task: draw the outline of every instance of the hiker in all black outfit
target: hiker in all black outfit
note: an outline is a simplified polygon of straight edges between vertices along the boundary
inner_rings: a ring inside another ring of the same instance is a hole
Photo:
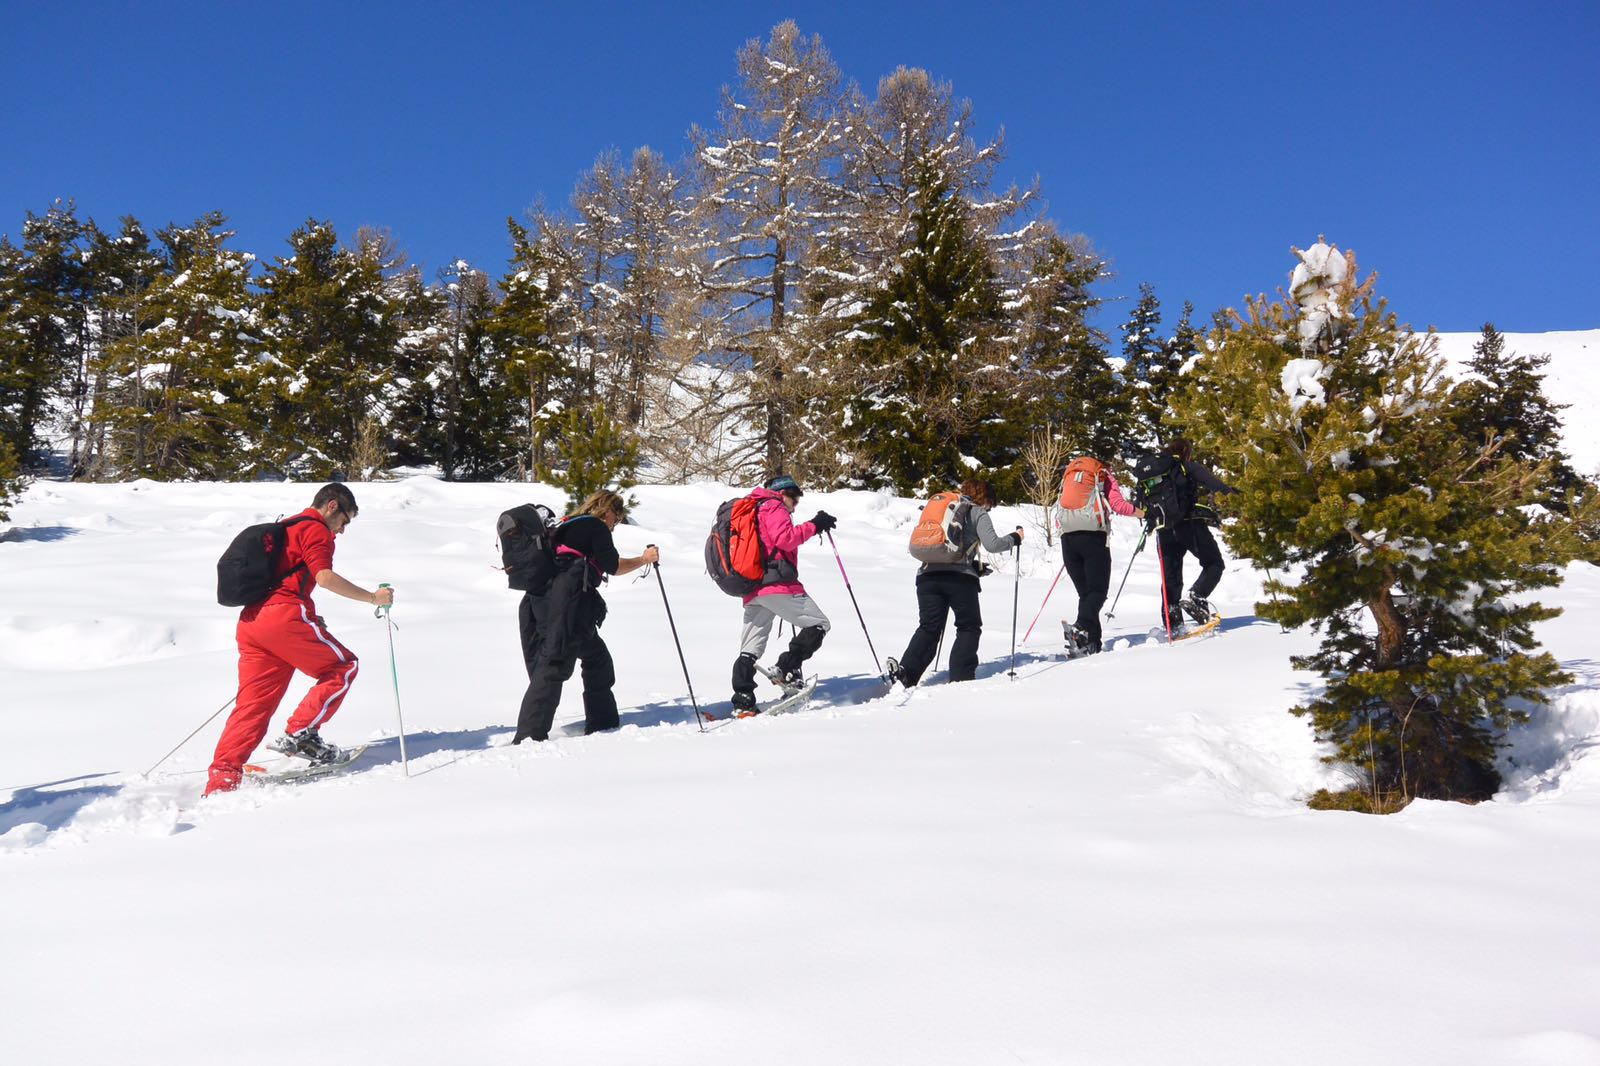
[[[1162,623],[1169,630],[1181,628],[1186,614],[1195,624],[1204,624],[1216,613],[1207,598],[1218,584],[1224,571],[1222,556],[1209,529],[1208,518],[1214,519],[1216,512],[1208,505],[1198,503],[1199,492],[1230,494],[1240,491],[1221,481],[1212,471],[1191,459],[1191,443],[1181,436],[1172,439],[1164,449],[1181,465],[1187,480],[1181,515],[1174,521],[1170,517],[1158,531],[1158,546],[1164,578],[1163,585]],[[1180,595],[1183,584],[1183,560],[1185,552],[1194,554],[1202,570],[1187,594],[1176,605],[1183,613],[1174,616],[1172,599]]]
[[[989,481],[967,480],[961,487],[962,505],[970,509],[962,524],[963,560],[957,563],[923,563],[916,576],[919,623],[900,661],[889,659],[889,676],[907,688],[915,686],[933,660],[946,623],[947,613],[954,613],[956,633],[949,661],[949,680],[955,682],[972,680],[976,673],[982,622],[979,599],[981,572],[976,553],[979,544],[992,553],[1009,552],[1023,541],[1022,527],[1005,536],[996,535],[989,511],[996,503],[995,487]]]
[[[556,574],[542,596],[526,595],[519,613],[530,682],[523,698],[514,742],[547,740],[561,696],[562,687],[581,658],[586,735],[619,726],[619,713],[612,689],[615,679],[612,657],[598,631],[606,615],[606,605],[598,589],[608,576],[625,574],[659,560],[659,550],[651,545],[638,557],[620,558],[611,531],[627,517],[624,501],[615,492],[601,491],[590,496],[576,513],[565,519],[556,531]]]

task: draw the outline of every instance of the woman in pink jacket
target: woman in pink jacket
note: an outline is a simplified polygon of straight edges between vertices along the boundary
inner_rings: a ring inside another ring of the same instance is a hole
[[[803,492],[793,477],[781,474],[750,494],[757,502],[757,525],[761,542],[769,560],[760,586],[745,598],[740,653],[732,669],[733,704],[736,714],[756,711],[755,682],[758,660],[764,652],[775,620],[788,621],[796,632],[788,648],[776,659],[778,682],[786,688],[802,685],[801,665],[817,651],[831,625],[828,618],[807,594],[797,575],[797,549],[808,540],[835,527],[837,519],[821,510],[808,522],[795,525],[792,515]]]

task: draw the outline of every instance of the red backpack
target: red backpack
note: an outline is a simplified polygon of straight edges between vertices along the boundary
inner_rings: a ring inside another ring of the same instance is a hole
[[[706,570],[721,590],[730,595],[744,597],[760,587],[767,571],[768,557],[759,537],[758,516],[760,504],[776,500],[758,500],[752,495],[724,502],[719,508],[705,547]]]
[[[1057,527],[1061,532],[1090,531],[1103,532],[1109,528],[1111,515],[1104,488],[1106,469],[1102,463],[1092,457],[1082,456],[1073,460],[1067,467],[1063,475],[1061,492],[1058,501]]]

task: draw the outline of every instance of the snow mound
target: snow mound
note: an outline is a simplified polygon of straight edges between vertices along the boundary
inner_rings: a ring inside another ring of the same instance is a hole
[[[22,616],[0,617],[0,667],[29,670],[81,670],[116,666],[149,660],[169,652],[177,643],[176,630],[170,625],[152,624],[148,619],[131,617],[104,617],[85,620],[61,620]]]

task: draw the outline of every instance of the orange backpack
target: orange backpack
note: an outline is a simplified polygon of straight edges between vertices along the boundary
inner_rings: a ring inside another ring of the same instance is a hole
[[[971,506],[963,507],[964,499],[958,492],[945,492],[933,495],[924,508],[910,539],[909,550],[912,557],[923,563],[949,564],[962,562],[969,554],[962,548],[964,522]]]
[[[1058,501],[1057,527],[1061,532],[1090,531],[1106,531],[1110,524],[1110,509],[1105,497],[1104,484],[1107,468],[1093,457],[1079,456],[1068,465],[1063,475],[1061,492]]]

